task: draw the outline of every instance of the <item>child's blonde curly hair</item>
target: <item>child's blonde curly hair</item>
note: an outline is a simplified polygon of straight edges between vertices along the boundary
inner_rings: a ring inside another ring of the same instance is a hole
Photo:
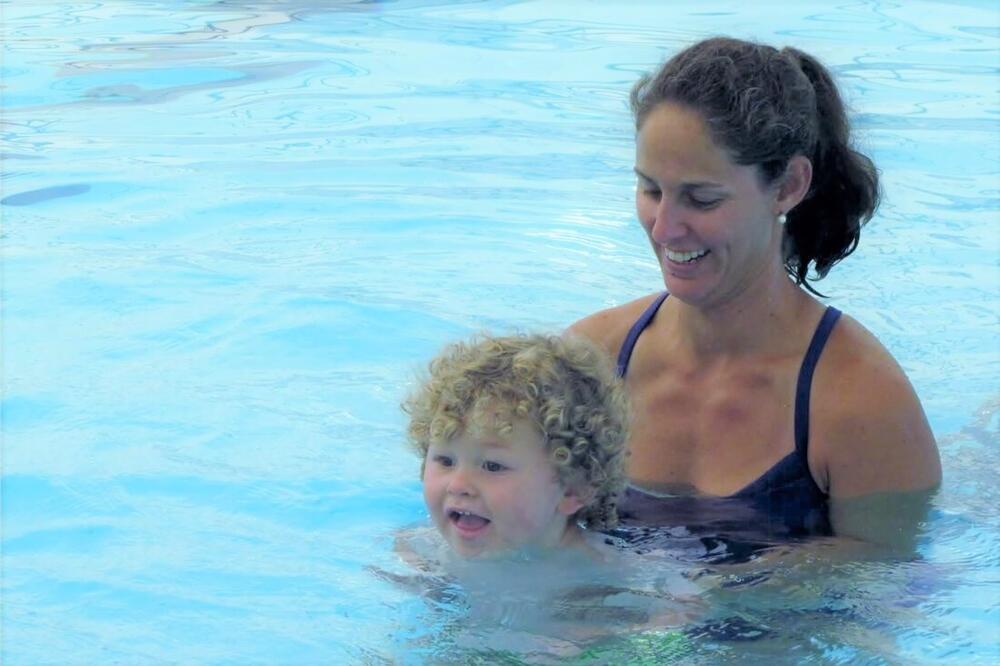
[[[574,517],[590,528],[603,529],[617,524],[617,503],[625,484],[624,463],[629,411],[624,389],[603,352],[584,339],[534,334],[497,337],[487,335],[449,345],[429,364],[429,376],[401,406],[410,417],[407,437],[423,459],[432,443],[450,441],[468,428],[486,428],[504,434],[512,430],[512,418],[525,419],[542,433],[559,481],[579,494],[585,504]]]

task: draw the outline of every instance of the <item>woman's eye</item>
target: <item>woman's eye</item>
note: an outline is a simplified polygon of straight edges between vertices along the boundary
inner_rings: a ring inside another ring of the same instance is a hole
[[[499,472],[507,468],[502,464],[497,462],[491,461],[487,461],[483,463],[483,467],[486,471],[491,472]]]
[[[711,209],[718,205],[721,201],[721,199],[700,199],[689,195],[688,200],[692,207],[699,209]]]

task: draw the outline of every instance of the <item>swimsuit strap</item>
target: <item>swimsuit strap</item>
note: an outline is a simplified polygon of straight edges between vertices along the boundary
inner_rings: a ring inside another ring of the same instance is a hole
[[[810,395],[813,373],[830,334],[842,313],[832,306],[828,306],[823,315],[815,331],[802,363],[797,382],[794,420],[796,452],[801,456],[803,461],[806,459],[808,443]]]
[[[617,376],[622,379],[625,376],[633,349],[639,336],[650,323],[661,305],[670,293],[664,291],[652,302],[634,323],[630,329],[620,349],[617,361]]]

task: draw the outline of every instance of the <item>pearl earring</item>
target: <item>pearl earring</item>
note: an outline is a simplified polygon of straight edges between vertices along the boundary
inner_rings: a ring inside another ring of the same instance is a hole
[[[777,222],[781,225],[785,225],[787,221],[787,217],[785,213],[780,213],[777,217]]]

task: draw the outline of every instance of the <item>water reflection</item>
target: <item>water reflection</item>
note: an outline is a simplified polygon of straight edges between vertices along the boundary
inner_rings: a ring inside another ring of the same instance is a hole
[[[932,659],[947,652],[936,653],[933,638],[948,631],[942,611],[954,605],[953,594],[962,581],[959,570],[920,558],[898,559],[890,558],[845,556],[845,545],[834,538],[777,548],[740,564],[702,564],[690,560],[684,547],[587,567],[562,561],[468,563],[451,574],[427,571],[374,572],[385,584],[408,589],[413,597],[397,637],[399,654],[423,656],[430,663],[504,662],[557,663],[629,663],[635,659],[683,659],[686,664],[754,663],[760,661],[838,663]],[[904,640],[918,634],[932,643],[918,648]],[[425,548],[434,538],[424,532]],[[654,608],[671,612],[650,613]]]
[[[91,191],[91,186],[87,184],[72,184],[68,185],[55,186],[12,194],[0,200],[0,205],[13,206],[26,206],[58,198],[76,196]]]

